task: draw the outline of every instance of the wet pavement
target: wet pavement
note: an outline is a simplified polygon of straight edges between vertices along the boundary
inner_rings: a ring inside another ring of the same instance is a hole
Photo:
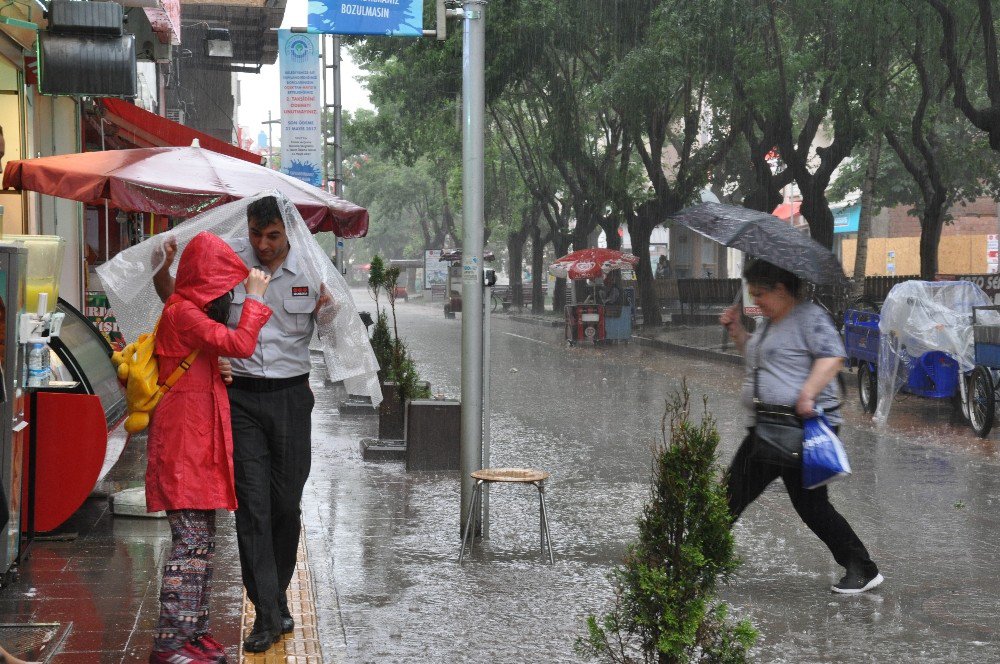
[[[722,434],[721,460],[729,460],[742,434],[742,420],[735,404],[741,369],[729,362],[696,359],[634,344],[606,348],[566,347],[561,328],[513,321],[496,314],[492,320],[492,465],[532,466],[553,472],[546,495],[557,562],[552,567],[540,556],[536,498],[522,487],[502,487],[491,496],[491,538],[476,545],[472,558],[459,567],[459,478],[457,473],[406,473],[400,463],[364,464],[355,438],[373,432],[372,418],[340,419],[331,405],[320,418],[334,435],[316,444],[308,517],[313,566],[335,582],[345,632],[347,660],[357,662],[416,661],[575,662],[574,641],[584,633],[584,616],[605,606],[611,591],[605,577],[635,533],[634,521],[647,497],[652,444],[658,436],[664,400],[685,378],[694,397],[705,396]],[[736,527],[739,553],[746,562],[722,595],[763,632],[755,657],[766,662],[1000,661],[994,617],[1000,610],[996,571],[999,494],[997,438],[982,441],[952,416],[948,403],[913,399],[896,404],[888,429],[879,433],[859,409],[852,384],[843,435],[856,475],[830,489],[833,499],[865,541],[888,580],[879,592],[859,597],[835,596],[828,589],[843,573],[820,542],[799,522],[780,483],[772,486]],[[458,395],[461,318],[444,320],[439,303],[399,304],[400,325],[422,375],[436,392]]]
[[[315,378],[314,457],[303,509],[319,637],[325,662],[578,662],[573,642],[584,633],[584,617],[603,608],[612,593],[606,576],[635,534],[634,521],[648,495],[651,448],[659,436],[664,399],[685,380],[694,398],[704,395],[722,433],[721,460],[729,460],[742,434],[742,419],[735,403],[741,368],[707,355],[702,359],[636,343],[602,348],[566,346],[561,328],[492,316],[492,466],[530,466],[552,472],[546,494],[556,564],[550,566],[539,549],[537,499],[532,488],[502,485],[491,490],[491,532],[459,567],[459,473],[407,473],[400,462],[362,462],[359,441],[378,430],[374,416],[342,416],[336,408],[343,392]],[[722,596],[762,631],[754,656],[761,662],[1000,662],[994,616],[1000,613],[997,573],[1000,494],[998,434],[983,441],[951,413],[949,403],[912,398],[895,405],[887,430],[877,431],[860,410],[852,384],[842,433],[856,475],[830,489],[833,500],[864,540],[888,580],[877,592],[853,598],[828,592],[841,573],[823,545],[799,522],[779,482],[767,491],[736,526],[738,550],[745,562]],[[79,532],[76,541],[38,543],[18,583],[0,592],[0,622],[74,621],[57,662],[139,662],[148,656],[149,632],[155,619],[160,565],[170,535],[164,523],[111,517],[105,500],[93,499],[62,529]],[[437,393],[458,397],[461,318],[445,320],[439,303],[399,303],[399,324],[422,375]],[[213,586],[214,629],[224,643],[238,643],[241,593],[234,535],[221,527]],[[140,449],[134,447],[114,471],[122,483],[133,481]],[[374,309],[365,291],[354,291],[361,308]],[[717,329],[686,332],[696,339],[710,339]]]

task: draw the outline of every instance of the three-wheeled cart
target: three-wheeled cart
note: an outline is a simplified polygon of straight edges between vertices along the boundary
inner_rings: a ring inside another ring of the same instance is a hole
[[[844,336],[849,366],[857,367],[859,398],[864,410],[884,419],[894,394],[898,391],[926,398],[949,399],[978,435],[985,437],[992,426],[995,391],[1000,379],[1000,314],[995,307],[982,306],[989,299],[978,287],[967,282],[929,282],[911,281],[895,286],[879,311],[873,306],[859,306],[846,310],[844,318]],[[974,329],[979,329],[975,350],[975,365],[972,358]],[[984,309],[992,309],[988,326],[982,318]]]
[[[857,367],[859,399],[865,412],[874,413],[878,402],[878,358],[880,339],[879,327],[880,313],[868,310],[849,309],[845,313],[844,334],[849,366]],[[965,411],[963,390],[959,378],[959,363],[947,353],[940,351],[930,351],[913,358],[902,391],[918,396],[929,398],[947,398],[955,400],[956,406]]]

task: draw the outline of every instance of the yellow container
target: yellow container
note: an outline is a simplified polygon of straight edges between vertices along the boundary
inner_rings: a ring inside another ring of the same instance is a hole
[[[48,293],[47,312],[54,312],[59,294],[59,284],[65,247],[65,240],[59,236],[47,235],[25,235],[3,234],[2,242],[23,244],[28,250],[27,264],[25,280],[26,288],[25,312],[37,312],[40,293]]]

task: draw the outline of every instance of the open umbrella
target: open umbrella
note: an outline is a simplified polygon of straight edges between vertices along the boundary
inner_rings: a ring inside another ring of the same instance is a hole
[[[843,269],[836,257],[827,249],[803,233],[772,215],[746,208],[716,203],[703,203],[686,208],[669,217],[674,221],[708,238],[784,269],[810,282],[821,285],[839,283],[846,279]]]
[[[117,150],[68,154],[9,162],[4,170],[3,187],[32,191],[91,204],[108,204],[120,210],[151,213],[184,218],[191,217],[219,205],[254,195],[261,191],[276,189],[287,197],[298,210],[312,232],[332,231],[339,236],[349,238],[363,237],[367,232],[368,214],[365,209],[311,185],[271,169],[195,146]]]
[[[599,248],[589,248],[572,252],[557,260],[549,269],[550,274],[558,278],[568,278],[572,280],[595,279],[615,270],[630,269],[636,265],[639,259],[634,255],[615,250]]]

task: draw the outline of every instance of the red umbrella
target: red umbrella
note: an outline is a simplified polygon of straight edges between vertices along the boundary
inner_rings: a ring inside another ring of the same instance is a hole
[[[568,278],[574,280],[598,278],[614,270],[625,269],[630,269],[636,265],[639,259],[633,255],[615,250],[598,248],[589,248],[575,251],[559,259],[549,268],[549,273],[558,278]]]
[[[365,209],[304,182],[271,169],[195,146],[149,148],[79,153],[10,161],[4,170],[3,188],[27,190],[91,204],[108,204],[120,210],[151,213],[183,218],[190,217],[216,206],[272,189],[280,191],[296,206],[312,232],[331,231],[341,237],[351,238],[362,237],[368,232],[368,213]]]

